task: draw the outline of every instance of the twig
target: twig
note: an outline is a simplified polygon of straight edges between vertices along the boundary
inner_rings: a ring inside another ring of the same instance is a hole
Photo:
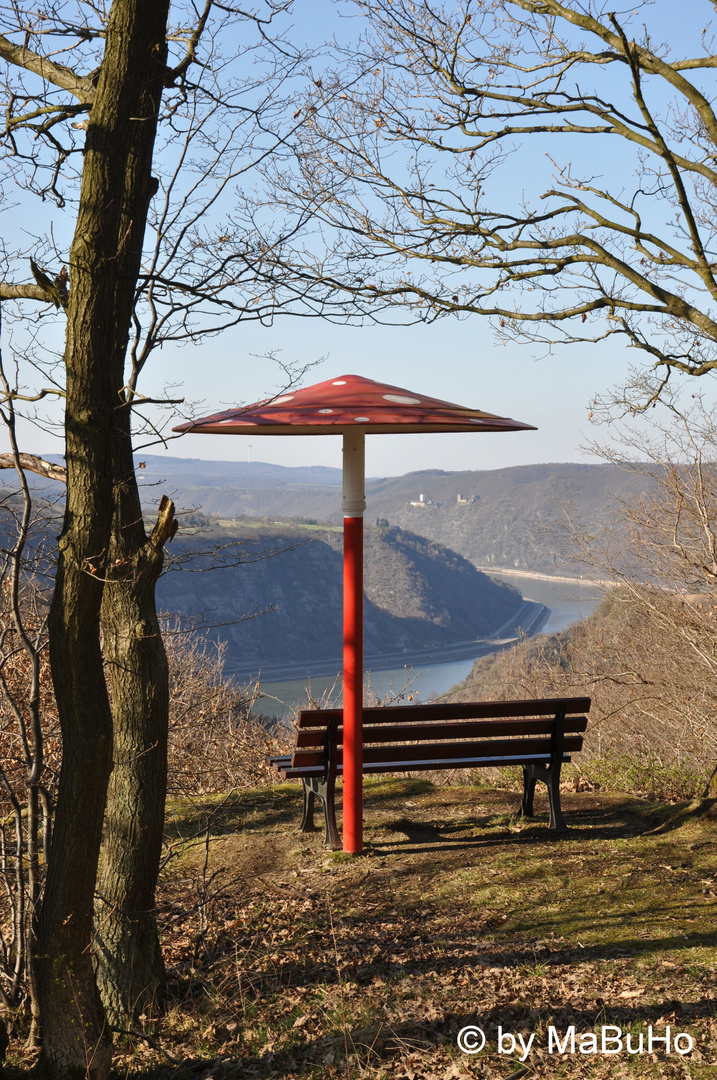
[[[143,1040],[152,1048],[164,1055],[172,1064],[179,1067],[185,1065],[188,1059],[178,1059],[168,1051],[156,1040],[139,1031],[121,1029],[116,1027],[110,1027],[113,1033]]]

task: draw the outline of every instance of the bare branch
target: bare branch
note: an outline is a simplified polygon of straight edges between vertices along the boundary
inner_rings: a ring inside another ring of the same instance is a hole
[[[20,453],[18,458],[22,468],[51,479],[66,483],[67,479],[66,468],[31,454]],[[11,453],[0,453],[0,469],[16,468],[15,456]]]
[[[272,202],[299,221],[311,220],[327,251],[293,238],[264,252],[263,264],[282,276],[299,263],[311,297],[328,305],[342,293],[359,313],[370,310],[375,318],[431,321],[444,315],[480,314],[493,319],[499,337],[553,345],[621,338],[659,367],[698,376],[717,368],[717,124],[713,75],[717,62],[704,37],[696,36],[695,59],[674,57],[669,45],[655,46],[648,23],[634,27],[636,12],[619,16],[575,0],[462,0],[440,9],[424,0],[358,0],[370,28],[364,43],[342,51],[343,67],[323,72],[300,105],[306,121],[293,141],[294,161],[271,162]],[[574,162],[611,160],[598,177]]]
[[[213,0],[206,0],[204,9],[191,35],[186,39],[186,53],[183,60],[168,72],[166,79],[168,85],[170,85],[185,74],[191,64],[195,63],[197,58],[197,50],[203,33],[204,33],[213,4]]]
[[[79,75],[73,70],[29,49],[25,46],[16,45],[4,36],[0,34],[0,58],[15,66],[20,67],[37,75],[61,89],[69,92],[84,104],[91,104],[96,92],[95,82],[92,77]]]
[[[36,284],[15,284],[4,282],[0,282],[0,299],[5,300],[13,300],[26,299],[38,301],[45,304],[53,302],[52,298],[43,286]]]

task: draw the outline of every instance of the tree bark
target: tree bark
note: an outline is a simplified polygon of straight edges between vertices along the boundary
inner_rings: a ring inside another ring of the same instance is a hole
[[[70,289],[65,357],[67,377],[66,418],[67,504],[58,557],[58,570],[49,623],[52,672],[63,737],[63,755],[51,858],[37,929],[37,973],[43,1032],[41,1071],[54,1078],[83,1076],[105,1080],[111,1064],[111,1039],[92,967],[92,913],[107,787],[112,766],[112,720],[100,646],[100,611],[113,523],[115,426],[124,384],[124,364],[135,284],[122,276],[127,240],[125,186],[129,172],[136,178],[148,167],[142,198],[146,210],[151,179],[151,134],[149,162],[137,163],[134,148],[149,85],[161,96],[168,0],[115,0],[110,13],[104,57],[88,127],[78,215],[70,258]]]
[[[154,912],[154,895],[161,855],[166,791],[168,715],[169,711],[168,666],[156,612],[154,589],[162,567],[162,544],[176,532],[171,501],[163,499],[157,524],[149,541],[145,535],[134,472],[115,481],[115,527],[110,548],[110,567],[102,607],[104,653],[111,684],[114,727],[114,766],[109,786],[95,913],[98,982],[108,1021],[117,1028],[135,1027],[140,1014],[161,1011],[166,995],[166,978]]]

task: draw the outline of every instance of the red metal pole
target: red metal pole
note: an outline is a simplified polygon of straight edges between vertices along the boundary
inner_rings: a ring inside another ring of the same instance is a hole
[[[363,816],[362,769],[363,623],[363,517],[346,517],[344,521],[344,551],[343,700],[343,849],[347,852],[358,853],[362,851]]]
[[[364,488],[364,453],[365,433],[363,429],[351,428],[344,432],[343,494],[344,536],[343,693],[343,851],[357,854],[363,850],[363,770],[362,747],[363,697],[363,511],[365,507]]]

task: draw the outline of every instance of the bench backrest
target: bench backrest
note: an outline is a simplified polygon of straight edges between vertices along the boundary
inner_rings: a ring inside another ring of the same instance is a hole
[[[586,729],[590,697],[510,701],[475,702],[378,707],[365,707],[363,711],[363,759],[366,764],[399,757],[404,760],[494,757],[508,756],[517,752],[526,755],[548,753],[558,718],[563,750],[567,753],[580,751],[582,744],[582,734]],[[338,763],[342,760],[343,731],[341,709],[301,711],[297,725],[296,746],[292,761],[293,766],[317,766],[322,764],[327,727],[334,726]]]

